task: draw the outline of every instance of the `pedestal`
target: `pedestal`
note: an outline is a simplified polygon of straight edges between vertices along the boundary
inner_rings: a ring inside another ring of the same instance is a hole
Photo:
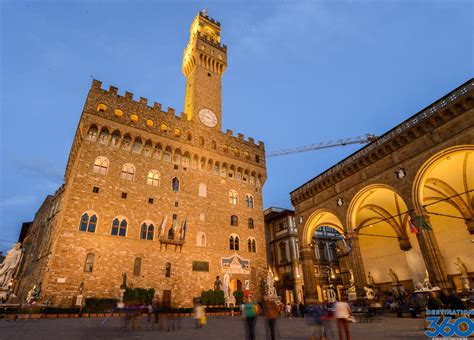
[[[225,299],[225,306],[229,308],[234,307],[235,307],[235,305],[236,301],[234,296],[230,296]]]
[[[125,288],[120,288],[120,298],[118,304],[117,302],[117,307],[121,309],[125,308],[124,307],[124,303],[123,300],[124,294],[126,290]]]
[[[405,293],[405,289],[403,285],[399,283],[393,283],[395,284],[391,284],[392,290],[392,291],[398,295],[401,294]]]

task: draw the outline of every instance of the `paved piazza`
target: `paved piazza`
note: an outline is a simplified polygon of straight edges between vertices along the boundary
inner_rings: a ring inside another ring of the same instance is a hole
[[[152,331],[144,316],[141,320],[140,331],[120,331],[120,318],[109,319],[103,324],[104,318],[85,319],[44,319],[29,321],[8,321],[0,320],[0,340],[15,339],[150,339],[245,339],[245,334],[241,317],[210,317],[206,326],[201,329],[194,329],[194,319],[187,317],[181,319],[181,329],[169,332],[161,331]],[[421,330],[423,319],[399,318],[386,317],[381,322],[351,324],[351,331],[352,339],[427,339]],[[278,319],[279,339],[310,339],[310,330],[305,319],[298,318],[288,319]],[[265,339],[264,318],[259,316],[257,326],[257,339]],[[331,339],[337,339],[337,329],[336,334]]]

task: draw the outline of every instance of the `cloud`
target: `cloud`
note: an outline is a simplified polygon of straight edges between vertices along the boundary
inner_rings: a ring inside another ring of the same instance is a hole
[[[63,178],[63,172],[61,168],[56,164],[49,160],[45,159],[26,159],[22,160],[16,160],[15,164],[19,171],[24,174],[29,176],[33,176],[38,178],[42,178],[47,180],[56,182],[61,182]]]

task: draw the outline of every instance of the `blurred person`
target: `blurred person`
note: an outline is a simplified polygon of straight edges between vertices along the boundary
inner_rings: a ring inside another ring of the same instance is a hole
[[[267,323],[267,327],[269,331],[270,337],[271,340],[275,340],[276,339],[275,330],[276,326],[276,322],[280,308],[279,307],[274,300],[269,297],[265,297],[264,308]]]
[[[251,340],[255,340],[255,329],[257,318],[259,311],[258,303],[257,305],[253,300],[251,295],[250,295],[246,297],[246,302],[244,305],[245,324],[246,334],[246,339]]]
[[[308,320],[311,330],[311,340],[323,340],[327,339],[327,334],[323,320],[325,313],[321,305],[316,304],[309,307]]]
[[[303,303],[300,301],[298,305],[298,309],[300,317],[304,318],[305,307]]]
[[[288,302],[285,306],[285,308],[286,316],[290,318],[288,319],[291,319],[291,306]]]
[[[196,328],[201,328],[205,323],[205,311],[203,306],[199,303],[197,303],[194,308],[194,317],[196,321]]]
[[[339,336],[339,340],[343,340],[344,336],[342,335],[344,331],[346,340],[350,340],[349,320],[351,316],[351,311],[350,307],[348,303],[344,301],[337,301],[335,305],[335,317],[337,320],[338,332]]]

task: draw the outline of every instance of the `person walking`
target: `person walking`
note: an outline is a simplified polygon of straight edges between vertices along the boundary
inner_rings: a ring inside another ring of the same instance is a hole
[[[300,317],[304,318],[305,307],[304,304],[300,301],[298,305],[298,309],[299,311]]]
[[[275,331],[276,325],[276,321],[278,316],[279,308],[275,301],[273,300],[269,297],[265,297],[264,308],[267,324],[267,328],[270,334],[270,338],[271,340],[275,340],[276,338]]]
[[[348,303],[343,301],[338,301],[335,305],[335,316],[337,320],[338,332],[339,336],[339,340],[343,340],[344,336],[343,337],[343,333],[344,331],[345,335],[346,340],[350,340],[349,320],[351,315],[351,311],[350,307]]]
[[[205,323],[205,311],[201,304],[199,303],[197,303],[194,308],[194,317],[196,321],[196,328],[201,328]]]
[[[285,308],[286,316],[290,318],[288,319],[291,319],[291,307],[290,303],[287,303],[285,306]]]
[[[246,339],[249,340],[255,340],[255,329],[257,318],[258,312],[259,314],[259,309],[258,304],[256,304],[253,300],[251,295],[250,295],[246,297],[246,302],[244,305],[245,324],[246,328]]]

